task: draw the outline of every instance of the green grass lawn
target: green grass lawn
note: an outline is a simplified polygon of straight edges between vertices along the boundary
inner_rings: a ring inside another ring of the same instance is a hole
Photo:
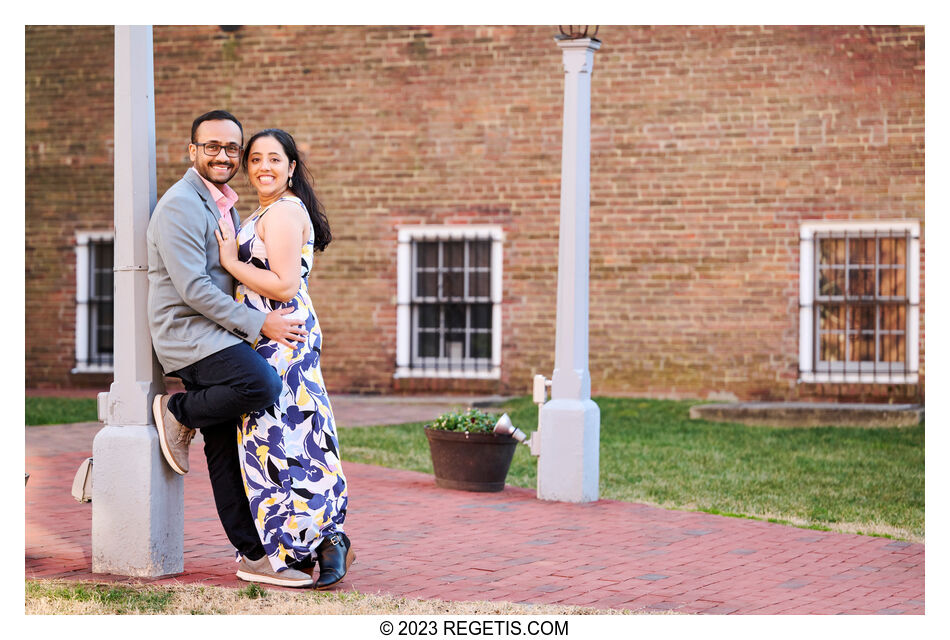
[[[924,427],[873,429],[832,427],[800,428],[757,427],[692,420],[688,416],[689,407],[699,402],[684,401],[595,398],[601,411],[600,498],[771,520],[803,526],[922,540],[924,535]],[[365,428],[341,428],[340,441],[344,460],[433,473],[427,442],[420,424]],[[525,447],[519,446],[506,482],[519,487],[536,488],[536,461]],[[510,401],[505,407],[515,425],[528,433],[537,429],[537,409],[528,396]]]
[[[25,424],[29,426],[34,425],[62,424],[78,422],[93,422],[98,420],[97,403],[96,398],[25,397]]]
[[[924,536],[924,424],[909,428],[772,428],[689,420],[689,407],[699,402],[690,401],[596,398],[601,411],[600,496],[604,498],[746,517],[760,518],[802,526],[921,540]],[[344,460],[432,473],[428,444],[420,423],[394,426],[340,428],[340,442]],[[97,420],[95,399],[26,398],[26,424],[35,425]],[[519,446],[506,481],[513,486],[536,487],[536,460],[525,447]],[[527,396],[510,401],[505,407],[515,425],[529,433],[537,428],[537,408]]]

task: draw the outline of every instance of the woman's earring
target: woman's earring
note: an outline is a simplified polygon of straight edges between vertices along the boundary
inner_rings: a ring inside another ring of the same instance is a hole
[[[292,176],[290,176],[288,183],[288,188],[292,188],[293,184],[292,180]]]

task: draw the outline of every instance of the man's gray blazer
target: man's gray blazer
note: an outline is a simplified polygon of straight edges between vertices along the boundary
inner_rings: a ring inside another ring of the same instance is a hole
[[[166,374],[175,371],[244,340],[253,345],[259,337],[266,315],[237,302],[233,299],[234,279],[220,264],[218,244],[214,232],[218,228],[219,210],[208,189],[196,172],[190,170],[161,197],[153,212],[147,229],[149,290],[148,297],[149,327],[155,352]],[[240,226],[238,217],[233,207],[230,213],[236,229]]]

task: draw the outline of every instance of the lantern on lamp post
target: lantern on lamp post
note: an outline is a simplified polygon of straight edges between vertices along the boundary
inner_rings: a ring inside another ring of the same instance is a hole
[[[570,39],[574,40],[579,39],[587,39],[596,40],[596,36],[599,30],[599,26],[594,26],[592,31],[590,31],[591,27],[589,25],[585,26],[571,25],[573,26],[559,26],[560,36],[555,36],[556,39]]]

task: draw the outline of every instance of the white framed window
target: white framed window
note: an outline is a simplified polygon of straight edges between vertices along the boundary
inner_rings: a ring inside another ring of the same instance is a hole
[[[114,232],[79,232],[76,236],[76,365],[72,373],[113,373],[113,298],[114,294],[113,261]]]
[[[845,222],[808,222],[802,224],[800,234],[800,322],[799,367],[801,382],[915,384],[918,380],[919,354],[919,294],[920,226],[918,221],[849,221]]]
[[[478,225],[450,226],[399,226],[397,257],[397,345],[395,377],[480,378],[499,378],[501,358],[502,294],[502,230],[500,226]]]

